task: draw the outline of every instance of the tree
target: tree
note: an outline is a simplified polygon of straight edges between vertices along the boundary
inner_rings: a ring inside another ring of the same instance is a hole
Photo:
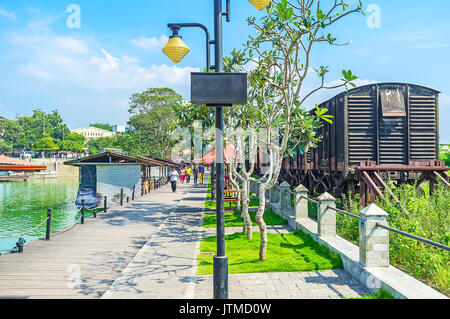
[[[52,111],[52,113],[48,114],[41,110],[34,110],[32,116],[24,116],[17,119],[17,123],[21,126],[24,132],[24,137],[20,140],[20,145],[29,149],[36,149],[40,139],[46,136],[51,137],[56,140],[64,140],[67,135],[71,133],[67,126],[63,122],[62,118],[57,110]]]
[[[14,147],[20,146],[20,142],[25,136],[24,132],[21,126],[14,121],[6,119],[0,119],[0,152],[7,153],[14,151]]]
[[[36,150],[40,151],[53,152],[58,150],[59,149],[57,143],[55,139],[49,136],[45,136],[39,140],[36,146]]]
[[[151,88],[141,93],[133,94],[130,100],[130,106],[129,111],[132,116],[129,120],[130,132],[136,144],[139,155],[148,156],[165,157],[169,157],[171,148],[175,144],[171,138],[171,134],[175,126],[177,115],[174,108],[182,102],[183,98],[173,90],[168,88]]]
[[[261,242],[259,256],[261,260],[266,260],[267,234],[264,219],[266,191],[272,188],[278,180],[283,157],[296,148],[303,147],[303,151],[307,152],[309,147],[314,147],[320,139],[315,132],[321,121],[332,121],[326,110],[316,106],[316,112],[312,114],[306,111],[305,101],[318,90],[345,87],[357,78],[348,69],[342,72],[343,77],[338,85],[327,85],[325,79],[329,70],[327,65],[313,69],[311,49],[318,44],[341,45],[330,33],[325,33],[326,29],[350,14],[363,11],[361,1],[352,8],[349,6],[350,1],[338,0],[328,2],[295,0],[272,1],[267,8],[267,14],[258,21],[253,17],[248,18],[248,23],[256,30],[256,36],[251,36],[245,45],[244,52],[235,56],[238,65],[247,65],[252,62],[253,69],[249,72],[249,102],[239,114],[241,127],[260,130],[256,136],[260,149],[268,160],[263,177],[258,179],[250,177],[250,181],[260,181],[259,193],[260,201],[256,218],[261,234]],[[317,88],[305,92],[303,84],[311,69],[316,72],[321,83]]]

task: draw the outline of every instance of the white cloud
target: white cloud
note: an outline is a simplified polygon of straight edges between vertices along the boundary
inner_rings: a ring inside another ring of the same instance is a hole
[[[420,44],[412,46],[413,49],[433,49],[442,48],[446,48],[450,47],[450,43],[448,42],[430,42],[432,43],[428,43]]]
[[[135,92],[150,87],[170,86],[181,93],[187,93],[189,85],[189,76],[191,72],[199,71],[198,68],[187,67],[181,68],[176,66],[160,65],[152,65],[148,67],[144,67],[139,60],[131,56],[116,56],[105,48],[93,49],[95,42],[90,39],[80,39],[72,37],[55,36],[46,30],[30,34],[28,32],[10,35],[9,41],[28,53],[29,61],[16,68],[18,73],[33,78],[47,81],[57,86],[63,85],[71,88],[102,92],[115,90],[114,95],[119,91]]]
[[[130,42],[135,46],[144,49],[149,50],[153,50],[162,49],[168,41],[169,39],[166,35],[162,35],[159,39],[155,37],[149,38],[147,38],[143,36],[139,38],[133,39]]]
[[[20,74],[24,74],[24,75],[43,80],[50,80],[52,77],[52,75],[44,70],[39,66],[31,62],[26,65],[18,67],[17,72]]]
[[[4,17],[9,18],[15,20],[16,20],[16,16],[14,12],[10,12],[6,10],[1,7],[0,8],[0,17]]]

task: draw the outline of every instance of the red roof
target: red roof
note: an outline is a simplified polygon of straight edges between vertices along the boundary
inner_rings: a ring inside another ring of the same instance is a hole
[[[216,153],[215,149],[213,150],[202,158],[202,162],[208,164],[212,164],[210,163],[216,162]],[[236,154],[235,153],[235,149],[234,145],[230,144],[229,144],[225,147],[224,152],[224,153],[229,159],[236,158],[237,158]],[[224,160],[226,159],[224,156]]]
[[[9,157],[2,155],[0,155],[0,171],[37,171],[46,170],[47,166],[43,165],[34,165],[22,160]]]
[[[0,165],[28,165],[31,163],[18,159],[12,158],[2,155],[0,155]]]

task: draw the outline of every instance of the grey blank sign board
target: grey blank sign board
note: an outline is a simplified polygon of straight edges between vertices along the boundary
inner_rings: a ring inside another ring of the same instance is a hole
[[[212,106],[230,106],[236,104],[243,104],[247,103],[247,73],[195,73],[195,72],[191,74],[191,103],[196,104],[204,104]]]

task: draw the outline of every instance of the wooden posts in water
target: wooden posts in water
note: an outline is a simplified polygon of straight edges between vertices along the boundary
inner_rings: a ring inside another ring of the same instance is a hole
[[[84,224],[85,214],[85,200],[82,200],[81,216],[81,224]]]
[[[94,218],[97,218],[97,209],[96,207],[93,211],[93,214]]]
[[[120,194],[120,206],[123,206],[123,199],[124,191],[125,190],[121,189]]]
[[[46,233],[45,240],[48,241],[50,240],[51,230],[52,211],[52,209],[48,209],[47,214],[47,218]]]
[[[104,200],[104,211],[106,214],[107,210],[107,198],[105,195]]]
[[[135,186],[133,186],[132,195],[132,199],[134,202],[135,196]]]

